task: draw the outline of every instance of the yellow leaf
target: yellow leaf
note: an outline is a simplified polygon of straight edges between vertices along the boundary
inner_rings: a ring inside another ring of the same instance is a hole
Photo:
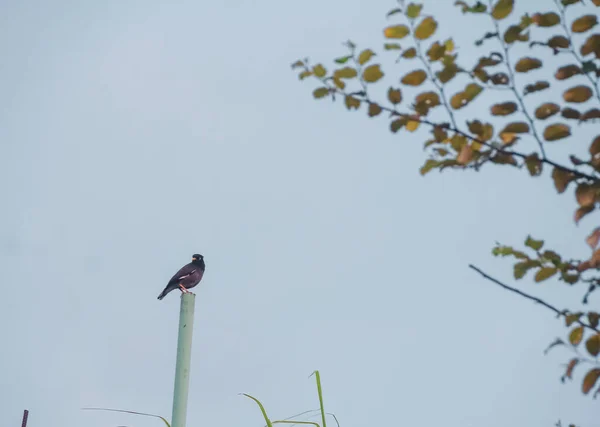
[[[406,12],[406,16],[409,18],[413,19],[418,17],[420,13],[423,6],[424,5],[411,3],[407,6]]]
[[[571,28],[574,33],[581,33],[589,30],[598,24],[598,19],[596,15],[586,15],[577,19],[572,23]]]
[[[519,60],[515,65],[515,71],[522,73],[524,73],[532,70],[537,69],[542,67],[542,63],[539,59],[528,57],[524,57]]]
[[[417,53],[415,48],[413,46],[402,53],[402,57],[409,59],[415,57]]]
[[[596,356],[600,353],[600,334],[595,334],[597,335],[592,335],[586,342],[586,347],[588,351],[591,355],[595,357]]]
[[[358,109],[359,108],[361,103],[360,100],[357,99],[349,95],[348,94],[345,98],[345,104],[348,110],[354,109]]]
[[[560,111],[560,106],[554,103],[544,103],[537,108],[535,112],[535,117],[541,120],[545,119],[554,115]]]
[[[568,90],[563,93],[563,99],[567,102],[577,103],[581,103],[585,102],[591,98],[593,94],[592,90],[588,86],[582,85],[578,85]]]
[[[575,366],[578,364],[579,360],[580,359],[574,358],[568,363],[565,375],[568,378],[572,378],[572,374]]]
[[[401,103],[402,99],[401,89],[393,89],[391,86],[388,91],[388,98],[392,104],[397,105],[397,104]]]
[[[571,173],[562,169],[554,167],[552,174],[553,180],[558,193],[563,193],[567,188],[569,183],[575,179],[575,176]]]
[[[465,144],[462,148],[458,156],[457,157],[457,162],[460,164],[465,165],[469,163],[473,158],[473,150],[471,146],[467,144]]]
[[[577,202],[580,206],[585,207],[592,206],[595,204],[597,197],[597,191],[595,187],[589,184],[584,183],[580,183],[577,188],[575,193]]]
[[[325,87],[321,87],[316,89],[313,91],[313,97],[317,99],[322,98],[328,95],[330,91],[329,90],[329,89]]]
[[[444,44],[446,53],[450,53],[454,51],[455,46],[453,40],[451,39],[447,39]]]
[[[580,67],[576,65],[572,64],[571,64],[559,68],[555,74],[555,78],[558,80],[564,80],[569,78],[575,75],[582,74],[582,71]]]
[[[581,56],[586,56],[593,53],[595,54],[597,59],[600,58],[600,34],[592,34],[582,45],[580,49]]]
[[[585,216],[590,213],[594,210],[594,206],[590,206],[583,206],[577,209],[574,216],[574,220],[576,224]]]
[[[530,129],[528,123],[524,122],[512,122],[505,126],[505,128],[500,132],[521,133],[528,133]]]
[[[581,113],[578,111],[572,108],[566,107],[561,111],[561,115],[565,118],[569,119],[573,119],[577,120],[581,117]]]
[[[326,74],[326,69],[320,64],[318,64],[314,66],[312,72],[313,70],[314,75],[320,78],[324,77]]]
[[[576,346],[582,341],[584,330],[583,326],[578,326],[572,330],[569,336],[569,340],[572,345]]]
[[[558,269],[555,267],[544,267],[539,269],[534,278],[535,283],[536,282],[540,282],[545,280],[551,277],[557,273]]]
[[[509,115],[517,111],[518,107],[516,103],[511,101],[512,102],[507,102],[496,104],[491,107],[491,114],[495,116],[504,116]]]
[[[357,76],[357,70],[351,67],[345,67],[334,71],[334,77],[339,79],[343,78],[348,79],[353,78]]]
[[[553,124],[546,127],[543,134],[545,141],[553,141],[565,138],[571,136],[570,126],[563,124]]]
[[[436,31],[437,27],[437,23],[432,17],[428,17],[424,19],[420,23],[415,30],[415,38],[422,40],[429,38]]]
[[[381,113],[382,109],[378,104],[372,103],[370,105],[369,103],[368,113],[369,117],[373,117],[378,115]]]
[[[541,174],[542,170],[542,162],[537,153],[534,153],[526,157],[525,162],[527,168],[531,176],[538,176]]]
[[[372,83],[376,82],[381,79],[384,75],[380,68],[380,65],[376,64],[377,65],[372,65],[364,69],[363,74],[363,79],[365,82]]]
[[[372,50],[368,49],[364,50],[359,54],[358,61],[359,64],[362,65],[369,61],[375,54]]]
[[[405,37],[410,33],[410,29],[405,25],[397,25],[395,26],[391,26],[384,29],[384,36],[387,38],[397,39],[401,39]]]
[[[558,35],[559,36],[553,36],[553,37],[549,39],[547,43],[549,47],[556,48],[562,48],[566,49],[570,46],[570,42],[569,41],[566,37]]]
[[[421,84],[425,81],[427,77],[427,73],[425,71],[421,70],[417,70],[412,72],[411,72],[404,76],[401,80],[402,83],[406,85],[417,86]]]
[[[584,394],[587,394],[595,385],[597,381],[600,376],[600,368],[594,368],[589,371],[585,376],[582,385],[582,390]]]
[[[497,20],[501,20],[507,17],[512,12],[514,4],[514,0],[498,0],[494,6],[492,10],[492,17]]]
[[[589,153],[593,156],[591,157],[596,157],[599,153],[600,155],[600,136],[597,136],[593,141],[590,146],[589,149]]]
[[[390,127],[392,132],[395,133],[400,129],[407,123],[407,119],[403,117],[402,117],[395,120],[390,123]]]
[[[553,12],[549,12],[547,13],[535,13],[531,18],[535,24],[541,27],[551,27],[556,25],[560,23],[560,17],[557,13]]]
[[[409,120],[406,124],[405,127],[408,131],[413,132],[417,130],[421,122],[413,120]]]

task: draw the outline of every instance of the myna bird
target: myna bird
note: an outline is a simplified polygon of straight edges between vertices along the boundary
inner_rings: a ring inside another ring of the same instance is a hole
[[[171,291],[178,288],[184,293],[188,293],[188,289],[195,287],[202,279],[205,269],[205,263],[202,255],[198,254],[194,254],[192,257],[192,262],[181,268],[170,280],[163,291],[159,294],[158,299],[161,300]]]

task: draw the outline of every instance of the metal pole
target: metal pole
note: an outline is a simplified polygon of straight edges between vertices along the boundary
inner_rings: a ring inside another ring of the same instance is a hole
[[[195,294],[191,293],[182,293],[181,298],[178,338],[175,380],[174,388],[173,407],[171,427],[185,427],[186,423],[187,407],[189,384],[191,353],[195,299]]]
[[[28,419],[29,412],[26,408],[24,411],[22,422],[22,427],[26,427]]]

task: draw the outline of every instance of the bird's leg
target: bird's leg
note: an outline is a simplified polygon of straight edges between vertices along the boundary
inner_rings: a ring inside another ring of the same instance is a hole
[[[179,284],[179,288],[181,289],[182,293],[191,293],[181,284]]]

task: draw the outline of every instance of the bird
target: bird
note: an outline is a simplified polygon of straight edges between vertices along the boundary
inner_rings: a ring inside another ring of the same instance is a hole
[[[158,297],[158,300],[162,300],[168,293],[178,288],[184,293],[189,293],[188,289],[195,287],[201,280],[205,271],[205,264],[203,255],[199,254],[194,254],[192,257],[192,262],[182,267],[170,280]]]

